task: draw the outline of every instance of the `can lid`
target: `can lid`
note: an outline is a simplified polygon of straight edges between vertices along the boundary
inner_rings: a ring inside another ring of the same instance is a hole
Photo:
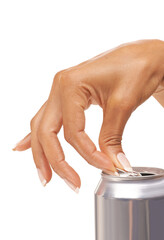
[[[127,172],[120,170],[118,171],[119,175],[120,176],[115,176],[108,174],[103,171],[102,171],[101,175],[106,178],[114,180],[146,180],[158,178],[164,178],[164,169],[157,168],[145,167],[133,167],[134,172]]]

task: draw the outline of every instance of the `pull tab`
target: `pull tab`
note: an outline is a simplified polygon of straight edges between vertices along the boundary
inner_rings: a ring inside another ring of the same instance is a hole
[[[142,176],[140,173],[135,171],[131,172],[127,172],[121,169],[117,168],[116,168],[118,171],[119,176],[122,177],[129,177],[130,176],[135,177]]]

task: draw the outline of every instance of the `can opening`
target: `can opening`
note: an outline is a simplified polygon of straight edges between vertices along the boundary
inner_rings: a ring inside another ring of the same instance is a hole
[[[152,173],[148,173],[144,172],[146,173],[139,173],[143,176],[152,176],[156,174]]]
[[[148,167],[133,167],[133,171],[135,171],[131,173],[127,172],[123,172],[119,171],[119,175],[118,177],[116,176],[113,177],[112,175],[102,172],[102,176],[108,179],[112,179],[114,182],[114,180],[119,181],[133,180],[135,181],[140,180],[138,181],[144,180],[148,180],[158,178],[163,178],[164,180],[164,169]],[[138,176],[137,174],[138,172]]]

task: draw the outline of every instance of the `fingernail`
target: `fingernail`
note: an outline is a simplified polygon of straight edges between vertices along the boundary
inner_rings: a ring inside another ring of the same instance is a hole
[[[115,177],[116,176],[120,176],[118,172],[114,172]]]
[[[114,172],[105,170],[102,172],[104,172],[110,175],[115,176],[120,176],[118,172]]]
[[[43,186],[46,186],[47,182],[44,177],[40,169],[37,168],[39,178]]]
[[[117,158],[121,165],[123,166],[124,170],[129,171],[127,172],[132,172],[133,170],[128,160],[124,154],[122,153],[118,153],[117,156]]]
[[[75,186],[69,181],[66,179],[64,179],[64,180],[69,187],[77,193],[79,193],[79,188]]]
[[[21,141],[17,142],[19,143],[16,143],[12,150],[15,151],[17,150],[17,146],[19,145]]]

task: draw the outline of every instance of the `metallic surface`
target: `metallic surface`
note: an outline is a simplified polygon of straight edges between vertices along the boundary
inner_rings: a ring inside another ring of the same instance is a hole
[[[137,172],[141,173],[145,176],[126,176],[125,178],[123,173],[118,177],[102,173],[102,177],[95,192],[95,206],[96,240],[164,240],[164,170],[156,168],[132,168]]]
[[[128,176],[135,176],[133,177],[138,176],[142,176],[140,173],[133,170],[132,172],[128,172],[118,168],[116,168],[118,173],[119,173],[119,176],[127,177]]]

